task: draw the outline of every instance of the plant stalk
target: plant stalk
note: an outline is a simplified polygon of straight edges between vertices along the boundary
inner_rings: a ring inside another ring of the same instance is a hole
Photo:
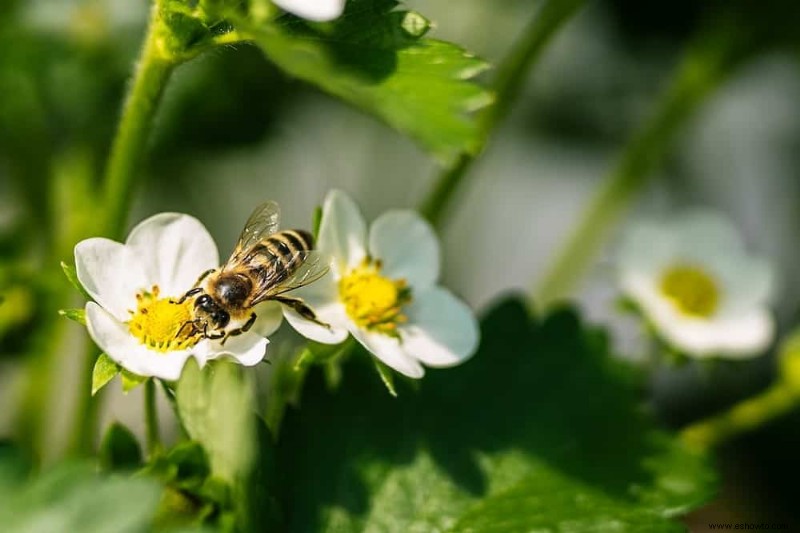
[[[145,381],[144,396],[144,408],[146,431],[146,438],[148,453],[151,458],[160,451],[161,445],[156,398],[156,392],[155,377]]]
[[[606,178],[589,204],[571,235],[533,291],[537,306],[546,308],[569,297],[610,235],[612,230],[652,178],[655,170],[665,158],[677,134],[705,100],[726,78],[731,71],[739,44],[736,35],[725,26],[702,33],[686,53],[677,69],[670,86],[662,98],[653,117],[629,143],[617,165]]]
[[[492,87],[495,94],[495,104],[484,110],[479,119],[479,139],[478,148],[472,153],[462,153],[453,163],[442,170],[435,182],[433,189],[420,207],[421,213],[435,226],[440,227],[458,190],[463,189],[465,179],[477,158],[484,150],[493,132],[511,110],[526,80],[526,76],[556,32],[568,20],[584,5],[585,0],[548,0],[536,14],[505,58],[500,62]]]

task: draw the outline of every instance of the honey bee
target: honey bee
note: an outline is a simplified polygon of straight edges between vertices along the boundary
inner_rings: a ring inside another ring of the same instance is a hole
[[[266,301],[276,301],[292,308],[302,316],[324,326],[316,317],[315,313],[299,298],[286,295],[288,292],[316,281],[327,273],[328,265],[314,249],[313,237],[308,231],[298,229],[279,231],[280,211],[278,204],[270,201],[256,208],[247,221],[230,258],[220,268],[207,270],[199,278],[192,289],[185,293],[178,303],[183,303],[187,298],[194,297],[193,318],[183,325],[178,335],[187,327],[191,328],[190,335],[198,335],[210,339],[222,339],[223,344],[229,337],[242,334],[250,329],[256,320],[255,306]]]

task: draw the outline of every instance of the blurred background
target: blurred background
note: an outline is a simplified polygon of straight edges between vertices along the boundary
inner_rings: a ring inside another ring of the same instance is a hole
[[[445,283],[480,311],[507,290],[530,292],[605,175],[609,173],[633,134],[652,114],[691,38],[712,15],[691,1],[641,3],[630,0],[601,0],[589,3],[553,40],[527,81],[523,93],[472,172],[442,230]],[[0,7],[0,290],[6,299],[0,307],[0,438],[11,436],[16,403],[25,390],[22,369],[54,340],[37,334],[50,321],[59,320],[50,304],[53,285],[66,286],[57,262],[70,259],[81,218],[93,216],[85,195],[98,183],[116,124],[126,83],[141,42],[149,4],[144,0],[4,0]],[[369,220],[389,208],[417,206],[435,182],[438,164],[412,142],[365,115],[281,73],[254,48],[239,46],[205,55],[179,68],[167,91],[134,203],[131,224],[159,211],[183,211],[202,219],[227,255],[252,207],[270,198],[282,205],[284,226],[310,227],[311,213],[331,187],[345,189],[358,200]],[[751,249],[773,260],[780,282],[774,303],[782,335],[800,319],[800,240],[800,45],[782,41],[760,45],[683,127],[666,160],[623,224],[673,215],[693,206],[719,209],[736,222]],[[800,523],[793,490],[800,467],[800,416],[799,412],[726,445],[718,454],[725,485],[718,501],[688,518],[690,525],[713,521]],[[654,407],[667,425],[679,427],[765,388],[775,372],[771,354],[746,363],[656,369],[650,384]],[[434,21],[433,36],[459,43],[493,63],[499,61],[535,11],[537,2],[512,0],[412,0],[407,3]],[[609,324],[621,357],[641,360],[646,342],[634,323],[616,312],[613,286],[614,246],[613,239],[580,289],[579,304],[594,322]],[[60,328],[59,390],[48,392],[69,399],[78,379],[84,334],[78,325],[65,322]],[[140,427],[139,403],[114,391],[104,416]],[[786,2],[772,2],[755,9],[754,17],[781,17]],[[53,449],[58,449],[63,416],[49,411]]]

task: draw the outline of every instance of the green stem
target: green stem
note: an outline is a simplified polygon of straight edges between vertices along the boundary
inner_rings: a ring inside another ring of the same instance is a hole
[[[480,117],[480,136],[478,149],[472,154],[462,154],[449,166],[443,169],[436,182],[432,191],[422,204],[420,211],[433,225],[440,226],[457,191],[463,187],[464,181],[477,157],[484,149],[491,135],[498,125],[507,116],[516,100],[526,80],[526,75],[558,29],[584,5],[585,0],[548,0],[536,14],[506,57],[499,64],[496,76],[492,85],[496,97],[495,104],[487,109]]]
[[[761,426],[765,423],[785,414],[794,409],[800,401],[796,388],[779,381],[757,396],[742,401],[723,413],[690,425],[681,432],[681,437],[689,446],[702,451],[711,449],[730,438]]]
[[[537,298],[537,304],[545,308],[560,300],[567,298],[587,270],[607,239],[611,231],[653,176],[653,172],[662,162],[678,132],[712,91],[717,88],[731,71],[739,44],[734,32],[728,31],[727,25],[703,33],[685,55],[675,74],[671,85],[659,104],[653,117],[631,141],[616,167],[607,177],[584,213],[573,233],[546,272],[534,293]]]
[[[104,203],[110,235],[118,238],[123,232],[131,202],[135,182],[141,171],[140,166],[144,155],[156,112],[169,78],[178,61],[174,56],[164,51],[161,45],[163,41],[163,33],[157,5],[154,5],[146,37],[137,68],[125,102],[121,119],[112,147],[110,157],[105,176]]]
[[[92,453],[97,426],[100,404],[99,397],[91,396],[93,369],[98,356],[97,348],[90,342],[84,354],[83,368],[80,374],[78,387],[79,393],[76,410],[76,419],[73,429],[73,435],[71,443],[71,453],[80,456],[87,456]]]
[[[161,448],[160,432],[159,431],[157,406],[156,401],[156,388],[155,381],[152,377],[145,382],[144,397],[144,407],[146,430],[146,439],[148,452],[151,457],[155,455]]]

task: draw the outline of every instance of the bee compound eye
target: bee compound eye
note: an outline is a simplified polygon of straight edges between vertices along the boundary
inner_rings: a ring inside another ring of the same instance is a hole
[[[214,313],[213,318],[216,323],[218,327],[225,327],[229,323],[230,319],[229,313],[223,310],[220,310]]]

